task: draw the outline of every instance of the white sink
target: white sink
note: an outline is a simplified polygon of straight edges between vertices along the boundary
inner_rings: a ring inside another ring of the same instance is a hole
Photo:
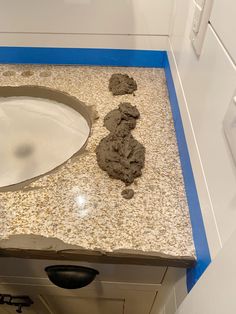
[[[4,187],[26,181],[42,175],[54,169],[68,160],[84,146],[90,134],[90,127],[88,122],[84,116],[78,111],[69,106],[54,100],[43,98],[24,96],[1,97],[0,91],[0,187]]]

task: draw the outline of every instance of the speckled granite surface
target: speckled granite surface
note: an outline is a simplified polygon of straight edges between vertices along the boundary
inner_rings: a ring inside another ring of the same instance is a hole
[[[74,245],[84,249],[105,252],[113,252],[117,250],[154,255],[166,255],[176,257],[195,257],[192,233],[174,129],[165,80],[165,75],[163,69],[125,68],[61,66],[34,66],[0,65],[0,85],[10,85],[15,86],[28,84],[45,86],[65,91],[75,96],[89,106],[94,106],[98,112],[100,118],[92,125],[92,133],[86,148],[86,152],[79,156],[73,158],[52,173],[44,176],[19,191],[5,192],[0,192],[0,236],[3,240],[15,235],[40,235],[46,237],[58,239],[69,245]],[[146,147],[146,160],[142,177],[138,178],[131,186],[135,192],[133,199],[127,201],[121,197],[121,192],[125,186],[123,182],[109,178],[97,165],[95,150],[97,143],[109,133],[103,125],[103,118],[111,110],[117,107],[121,101],[127,101],[137,106],[141,116],[133,133],[134,137]],[[138,85],[138,89],[135,95],[112,96],[108,89],[108,81],[111,75],[118,72],[126,73],[134,77]]]

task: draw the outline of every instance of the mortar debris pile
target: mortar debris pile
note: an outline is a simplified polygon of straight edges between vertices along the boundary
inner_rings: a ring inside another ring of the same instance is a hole
[[[109,91],[111,91],[114,96],[118,95],[133,94],[137,89],[137,84],[135,80],[131,77],[130,78],[127,74],[123,74],[117,73],[119,74],[113,74],[110,79],[109,82]]]
[[[110,134],[101,140],[96,149],[97,162],[101,169],[107,172],[110,177],[121,180],[127,184],[125,185],[129,185],[138,177],[143,173],[141,171],[144,165],[145,157],[145,147],[132,136],[131,131],[136,125],[136,120],[141,116],[137,108],[129,103],[120,103],[119,107],[109,112],[104,119],[104,125],[110,132]]]

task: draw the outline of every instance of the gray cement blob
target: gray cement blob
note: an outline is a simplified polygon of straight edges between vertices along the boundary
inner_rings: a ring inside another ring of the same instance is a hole
[[[131,77],[130,78],[127,74],[123,74],[117,73],[119,74],[113,74],[110,79],[109,82],[109,91],[111,91],[114,96],[118,95],[133,94],[137,89],[137,84],[135,80]]]
[[[140,115],[136,107],[131,105],[130,103],[121,103],[118,108],[108,113],[104,119],[104,124],[110,132],[110,134],[101,140],[96,149],[97,162],[101,169],[107,172],[110,177],[121,180],[127,184],[125,185],[130,185],[137,177],[141,176],[145,158],[145,147],[135,139],[131,134],[131,130],[135,128],[136,122]],[[125,192],[121,195],[126,199],[134,197],[132,193],[127,196]]]

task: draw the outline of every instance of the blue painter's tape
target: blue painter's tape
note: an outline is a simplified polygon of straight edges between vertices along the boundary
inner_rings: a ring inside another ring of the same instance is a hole
[[[158,67],[162,68],[164,64],[165,51],[139,50],[113,49],[78,48],[57,48],[35,47],[0,47],[0,63],[10,63],[33,64],[68,64],[72,65],[79,64],[77,65],[116,66],[143,67]]]
[[[204,226],[202,215],[197,192],[193,173],[185,136],[180,112],[177,98],[168,58],[166,53],[165,59],[165,63],[164,65],[169,95],[173,117],[175,128],[181,163],[189,209],[195,247],[196,251],[197,259],[197,263],[195,267],[187,270],[187,285],[188,291],[190,291],[206,269],[211,262],[211,258]]]

